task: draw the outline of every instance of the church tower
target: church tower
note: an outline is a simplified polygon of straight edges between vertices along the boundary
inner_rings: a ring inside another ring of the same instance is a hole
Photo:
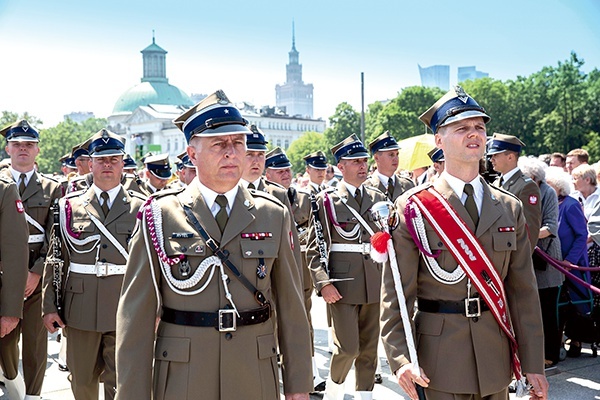
[[[286,82],[282,85],[276,85],[276,106],[285,110],[287,115],[292,116],[299,116],[303,118],[313,118],[313,84],[304,84],[302,77],[302,66],[299,62],[299,53],[296,49],[295,44],[295,28],[293,22],[292,29],[292,48],[289,54],[289,62],[286,66]]]

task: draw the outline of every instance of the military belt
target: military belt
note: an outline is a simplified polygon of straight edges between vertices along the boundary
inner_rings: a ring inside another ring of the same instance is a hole
[[[262,323],[270,319],[271,314],[270,303],[264,306],[256,309],[240,312],[238,317],[234,309],[221,309],[216,312],[201,312],[176,310],[163,306],[163,313],[161,317],[162,321],[179,325],[202,327],[212,327],[222,332],[235,331],[238,326],[251,325]]]
[[[99,262],[95,264],[82,264],[71,262],[70,264],[69,271],[82,274],[88,274],[95,275],[98,277],[102,277],[116,275],[123,275],[126,270],[126,265],[118,265],[110,263],[105,263]]]
[[[365,254],[369,254],[371,249],[370,243],[351,244],[339,243],[333,243],[330,248],[330,252],[348,252]]]
[[[467,298],[460,301],[445,301],[422,299],[418,299],[418,307],[419,311],[432,313],[461,314],[469,318],[479,317],[483,311],[489,311],[489,308],[485,302],[481,301],[479,297],[474,297],[470,298]]]
[[[43,234],[36,234],[34,235],[29,235],[28,243],[30,244],[39,243],[43,243],[45,239],[45,235]]]

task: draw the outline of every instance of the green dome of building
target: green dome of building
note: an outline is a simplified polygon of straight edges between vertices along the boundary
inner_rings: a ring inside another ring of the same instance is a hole
[[[154,104],[182,106],[188,108],[194,105],[194,101],[184,92],[175,86],[169,84],[166,75],[166,51],[156,44],[153,36],[152,44],[141,51],[143,58],[144,71],[141,83],[129,89],[120,96],[114,106],[112,114],[117,114],[130,113],[139,107]]]

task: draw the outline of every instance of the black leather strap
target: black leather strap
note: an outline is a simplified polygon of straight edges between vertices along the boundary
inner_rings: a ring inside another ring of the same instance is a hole
[[[418,299],[418,307],[419,311],[431,313],[461,314],[466,315],[465,310],[465,300],[457,301],[445,301],[422,299]],[[485,311],[489,311],[489,308],[483,299],[480,299],[480,306],[481,312]]]
[[[199,312],[175,310],[167,307],[163,307],[163,313],[161,317],[162,321],[179,325],[202,327],[213,327],[219,330],[219,323],[220,321],[219,312]],[[240,316],[236,318],[236,322],[237,326],[252,325],[262,323],[270,319],[270,306],[267,304],[266,306],[252,310],[240,312]],[[232,325],[228,319],[233,318],[233,313],[228,313],[221,317],[222,321],[225,325]]]
[[[216,242],[208,234],[188,206],[181,204],[188,218],[213,252],[215,254],[220,258],[222,262],[240,281],[254,296],[255,300],[262,306],[267,305],[267,300],[263,293],[256,288],[245,276],[241,274],[237,268],[228,258],[228,254],[219,248]]]

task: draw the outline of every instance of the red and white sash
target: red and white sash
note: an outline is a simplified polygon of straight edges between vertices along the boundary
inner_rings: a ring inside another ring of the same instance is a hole
[[[507,306],[503,283],[487,254],[471,231],[452,206],[440,193],[430,186],[426,189],[420,191],[409,198],[405,212],[407,224],[414,213],[411,214],[410,209],[416,205],[447,247],[452,255],[471,280],[486,303],[498,323],[510,340],[512,357],[512,368],[517,380],[521,380],[522,376],[520,361],[517,354],[517,344],[510,319],[507,314]]]

